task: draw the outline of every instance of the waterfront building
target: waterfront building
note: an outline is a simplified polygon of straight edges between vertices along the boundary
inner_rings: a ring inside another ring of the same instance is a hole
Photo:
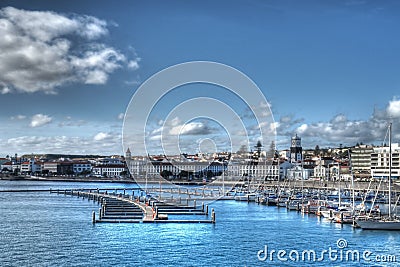
[[[59,161],[57,167],[57,174],[65,174],[72,175],[74,173],[73,170],[73,163],[70,161]]]
[[[44,162],[42,165],[42,172],[46,171],[47,172],[49,173],[47,174],[57,174],[58,172],[58,167],[59,163],[57,162]]]
[[[119,177],[123,175],[127,170],[125,164],[105,164],[101,165],[95,166],[92,168],[92,174],[96,176],[107,177]]]
[[[369,178],[371,175],[371,155],[374,151],[373,146],[365,145],[359,145],[355,147],[350,149],[350,158],[352,171],[355,178]]]
[[[0,158],[0,165],[4,164],[5,163],[11,161],[7,158]]]
[[[278,164],[274,164],[271,162],[266,161],[264,162],[259,162],[245,163],[239,164],[239,176],[243,176],[254,177],[256,181],[263,182],[266,180],[278,180],[280,175],[280,171],[279,166]]]
[[[149,177],[154,177],[167,173],[171,177],[178,178],[190,179],[207,177],[220,175],[227,170],[228,162],[210,161],[183,161],[174,159],[170,160],[166,158],[153,158],[152,159],[144,158],[137,158],[129,160],[129,169],[132,176],[142,178],[146,176]],[[238,170],[229,169],[233,172],[235,172]]]
[[[107,157],[105,158],[100,158],[95,161],[95,165],[119,165],[123,164],[123,163],[120,158],[113,157]]]
[[[240,176],[241,166],[240,161],[232,160],[231,160],[228,165],[227,168],[226,173],[228,177],[231,176],[235,177],[242,176],[241,174]]]
[[[281,161],[279,164],[279,179],[282,180],[286,178],[287,178],[287,171],[294,166],[291,163],[287,161]]]
[[[290,163],[297,163],[302,161],[302,152],[301,139],[297,134],[291,139],[290,156]]]
[[[72,169],[73,167],[73,172],[76,174],[83,173],[90,173],[92,168],[92,164],[87,161],[76,161],[78,162],[73,162]]]
[[[40,173],[42,169],[41,168],[41,164],[33,159],[32,159],[28,161],[26,161],[21,163],[21,173],[27,174],[31,174]]]
[[[327,178],[327,167],[323,165],[321,161],[319,161],[317,165],[314,168],[314,175],[312,175],[316,178],[324,179]]]
[[[314,175],[314,169],[312,168],[307,167],[299,165],[300,164],[294,164],[293,167],[287,170],[287,179],[292,180],[300,180],[302,179],[307,180]]]
[[[390,155],[389,153],[390,149],[387,145],[383,147],[377,147],[373,148],[373,153],[371,153],[371,174],[372,178],[378,178],[376,179],[384,178],[388,179],[389,175],[389,167]],[[393,143],[391,147],[392,147],[392,172],[391,177],[394,179],[399,179],[400,175],[400,148],[398,143]]]
[[[1,170],[0,170],[1,172],[5,171],[8,172],[12,172],[13,170],[12,166],[13,166],[11,161],[7,161],[9,162],[5,162],[1,164]]]

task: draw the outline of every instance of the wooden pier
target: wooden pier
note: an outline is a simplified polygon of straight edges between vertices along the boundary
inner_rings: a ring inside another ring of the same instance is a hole
[[[98,213],[98,218],[93,210],[92,217],[92,222],[95,223],[211,223],[215,224],[215,213],[213,208],[211,214],[211,219],[192,219],[188,220],[180,219],[169,219],[167,215],[202,215],[208,217],[208,207],[203,204],[201,209],[196,207],[196,200],[193,206],[186,206],[167,203],[164,203],[154,198],[148,198],[145,196],[137,196],[127,194],[125,189],[118,189],[111,193],[103,189],[88,189],[84,190],[65,189],[63,190],[48,190],[52,193],[75,196],[85,198],[89,200],[97,201],[101,206]],[[123,190],[123,193],[116,193],[118,192]]]

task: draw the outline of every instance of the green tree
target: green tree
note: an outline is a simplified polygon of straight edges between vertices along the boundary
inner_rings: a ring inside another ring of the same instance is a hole
[[[258,140],[256,146],[255,145],[257,158],[260,158],[261,155],[261,151],[263,146],[260,140]]]
[[[321,151],[319,145],[316,145],[314,150],[314,154],[315,156],[319,156]]]

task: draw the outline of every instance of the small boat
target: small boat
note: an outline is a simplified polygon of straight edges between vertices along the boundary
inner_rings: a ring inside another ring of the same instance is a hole
[[[280,207],[287,207],[287,202],[289,201],[288,198],[278,198],[277,201],[277,206]]]
[[[333,220],[334,216],[334,210],[332,209],[325,209],[327,210],[323,210],[319,211],[320,216],[322,216],[324,218],[331,220]]]
[[[256,198],[256,194],[254,193],[250,193],[246,194],[240,194],[235,196],[234,199],[237,201],[242,201],[255,202]]]
[[[302,208],[302,212],[305,213],[313,214],[317,214],[317,213],[321,208],[322,207],[326,206],[326,201],[324,200],[309,200],[307,203],[303,204]]]
[[[341,211],[343,212],[337,212],[334,214],[333,221],[337,223],[344,224],[350,224],[354,223],[354,217],[352,213],[347,211],[345,212]]]
[[[362,216],[358,216],[356,220],[357,225],[364,230],[400,230],[400,220],[396,217],[382,217]]]
[[[287,204],[287,209],[290,210],[294,210],[299,211],[301,210],[301,206],[302,206],[301,200],[297,199],[289,201],[288,206]]]

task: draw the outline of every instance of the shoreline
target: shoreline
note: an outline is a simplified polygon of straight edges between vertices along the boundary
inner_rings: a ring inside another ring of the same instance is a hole
[[[27,176],[19,176],[15,177],[9,176],[7,177],[0,177],[0,180],[17,181],[42,181],[63,182],[80,182],[85,183],[83,182],[92,183],[125,183],[136,184],[136,181],[132,179],[110,179],[92,178],[70,177],[62,177],[58,176],[52,177]]]
[[[117,183],[138,184],[138,182],[134,179],[113,179],[107,178],[85,177],[65,177],[57,176],[51,177],[29,176],[0,176],[0,180],[11,181],[40,181],[63,182],[93,183]],[[338,188],[339,184],[342,189],[351,189],[351,183],[342,181],[341,185],[338,181],[330,181],[323,184],[317,181],[303,181],[302,187],[307,188],[324,188],[328,189]],[[169,181],[162,181],[162,184],[169,183],[180,186],[190,185],[199,186],[213,185],[218,186],[222,186],[222,181],[215,181],[212,183],[205,184],[200,181],[176,181],[173,183]],[[269,187],[300,187],[301,181],[293,181],[290,183],[283,181],[267,181],[262,185]],[[374,183],[354,181],[354,190],[367,190],[365,189],[376,190],[379,186],[379,182],[375,181]],[[226,186],[244,185],[248,182],[238,181],[225,181]],[[149,179],[146,183],[154,185],[159,184],[161,180],[153,179]],[[394,182],[392,186],[398,191],[400,188],[400,183]],[[380,190],[387,190],[387,183],[382,183],[380,186]],[[145,183],[139,178],[139,180],[139,184]]]

